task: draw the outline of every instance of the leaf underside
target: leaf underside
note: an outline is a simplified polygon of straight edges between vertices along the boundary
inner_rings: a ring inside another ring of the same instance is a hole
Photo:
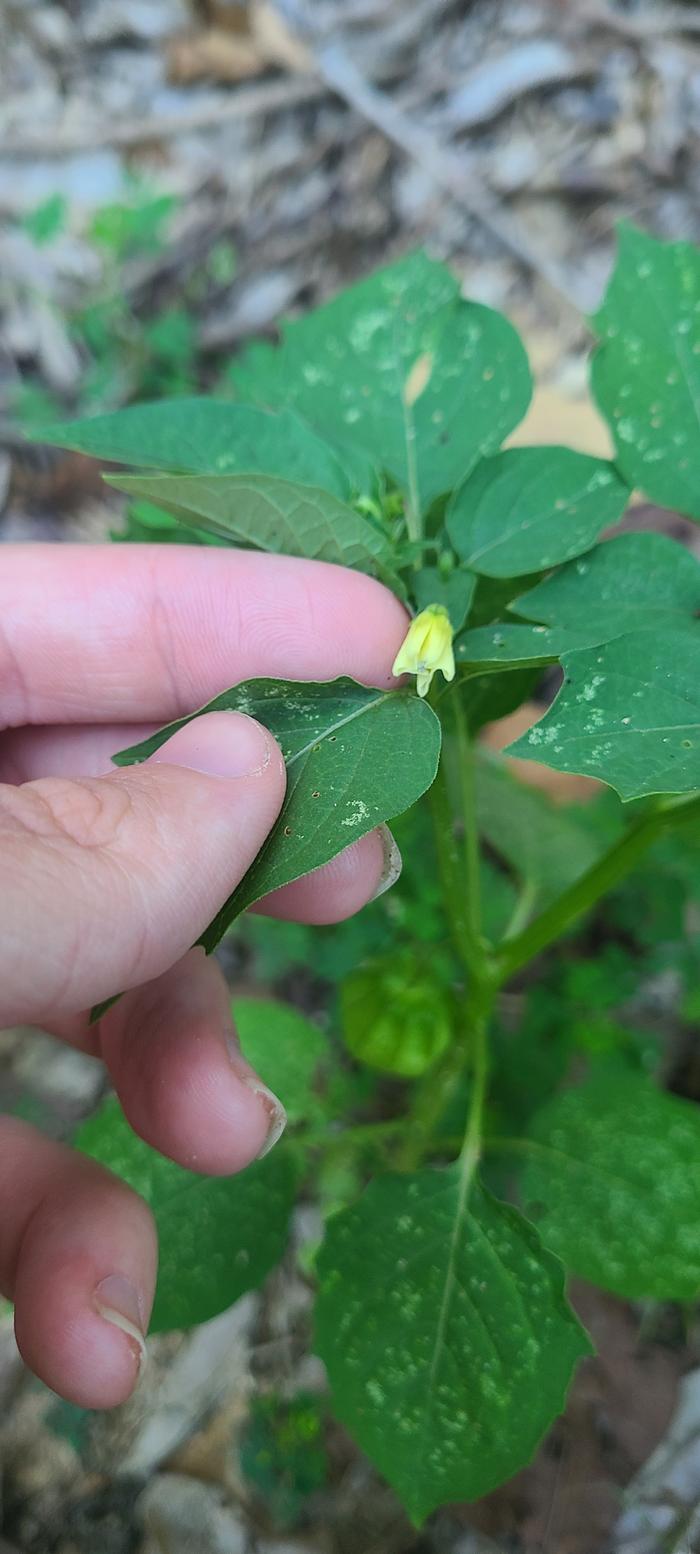
[[[243,544],[265,551],[319,560],[370,571],[378,561],[388,567],[392,556],[385,534],[328,491],[267,475],[185,476],[161,474],[153,476],[111,476],[108,483],[129,495],[149,501],[187,525],[199,527],[230,544]]]

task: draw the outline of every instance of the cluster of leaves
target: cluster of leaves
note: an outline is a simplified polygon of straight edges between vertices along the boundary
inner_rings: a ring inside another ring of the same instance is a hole
[[[592,1059],[581,1083],[562,1090],[572,1041],[540,1043],[542,1089],[509,1100],[505,1070],[529,1062],[497,1028],[492,1085],[484,1120],[463,1034],[481,995],[563,931],[677,817],[700,787],[698,625],[700,562],[663,535],[630,532],[597,542],[621,518],[633,487],[700,520],[700,461],[692,458],[700,398],[700,258],[687,244],[665,246],[625,228],[614,278],[598,318],[592,387],[617,444],[614,462],[555,447],[502,449],[532,394],[525,349],[506,319],[462,298],[451,274],[418,253],[285,328],[279,345],[255,345],[230,367],[233,401],[172,401],[51,429],[43,437],[140,470],[110,480],[148,508],[150,534],[280,551],[356,567],[388,583],[413,609],[443,603],[456,633],[457,678],[432,709],[406,689],[385,694],[342,680],[328,684],[252,681],[224,692],[209,705],[253,712],[273,729],[288,764],[288,798],[268,843],[202,940],[210,951],[245,907],[416,802],[434,779],[443,742],[439,792],[449,797],[464,772],[464,738],[524,699],[545,666],[560,662],[564,679],[552,707],[513,751],[558,770],[598,777],[625,800],[598,824],[553,809],[495,762],[476,761],[475,803],[483,854],[475,876],[456,875],[458,928],[465,894],[484,888],[486,910],[465,971],[443,928],[454,915],[454,827],[437,824],[436,843],[447,895],[430,900],[424,926],[420,891],[397,910],[401,942],[348,976],[338,999],[347,1042],[365,1078],[377,1069],[401,1078],[409,1115],[336,1131],[337,1110],[361,1119],[373,1089],[333,1064],[321,1032],[290,1010],[263,1003],[236,1006],[245,1052],[290,1106],[291,1130],[273,1154],[231,1183],[192,1177],[133,1139],[114,1102],[84,1128],[80,1143],[145,1193],[158,1219],[164,1253],[153,1323],[160,1329],[201,1321],[262,1280],[284,1249],[294,1196],[310,1167],[332,1213],[316,1258],[316,1345],[327,1366],[336,1412],[394,1486],[417,1522],[442,1501],[481,1495],[526,1462],[563,1402],[574,1365],[591,1347],[565,1296],[565,1269],[625,1296],[687,1299],[700,1289],[700,1119],[694,1107],[654,1085],[645,1048],[580,1020],[577,1047]],[[479,1122],[457,1154],[455,1102]],[[117,758],[141,761],[171,733],[174,725]],[[356,1197],[358,1179],[377,1158],[389,1166]],[[513,1166],[490,1175],[489,1159],[500,1152]]]
[[[326,1482],[328,1465],[323,1439],[323,1413],[319,1398],[311,1394],[300,1393],[289,1399],[270,1394],[252,1398],[250,1414],[240,1444],[240,1465],[248,1485],[252,1488],[267,1521],[280,1528],[293,1527],[307,1511],[309,1498]]]
[[[201,294],[228,286],[236,270],[235,253],[230,243],[221,239],[180,287],[176,301],[166,293],[154,297],[145,282],[139,285],[139,273],[166,251],[179,205],[175,196],[155,193],[135,179],[122,200],[97,207],[80,237],[91,257],[94,275],[70,288],[70,295],[60,297],[61,318],[83,362],[74,410],[83,414],[97,413],[131,401],[191,392],[198,384],[196,327],[193,313]],[[23,220],[24,229],[38,247],[50,250],[70,241],[71,214],[66,199],[56,194],[28,213]],[[13,410],[28,428],[61,411],[61,405],[42,383],[25,378],[16,396]]]

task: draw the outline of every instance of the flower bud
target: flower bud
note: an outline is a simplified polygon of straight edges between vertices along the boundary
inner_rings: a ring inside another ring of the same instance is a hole
[[[439,668],[446,680],[451,681],[456,673],[453,652],[453,631],[446,608],[438,604],[428,606],[417,615],[411,623],[408,632],[392,666],[392,673],[396,676],[406,673],[417,675],[417,692],[422,698],[428,691],[434,674]]]

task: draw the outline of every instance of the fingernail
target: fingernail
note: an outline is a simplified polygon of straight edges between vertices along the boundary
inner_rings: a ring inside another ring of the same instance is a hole
[[[242,1053],[235,1034],[227,1032],[225,1038],[230,1060],[239,1080],[259,1098],[267,1114],[268,1124],[266,1136],[256,1158],[261,1159],[267,1155],[278,1141],[285,1129],[288,1120],[286,1110],[279,1098],[262,1081],[248,1063]]]
[[[376,900],[392,887],[401,875],[403,863],[401,854],[397,844],[388,826],[383,823],[377,830],[382,844],[384,859],[381,875],[376,888],[370,900]]]
[[[151,758],[151,763],[177,765],[209,775],[236,778],[258,775],[268,766],[271,758],[271,746],[266,731],[253,719],[242,713],[221,711],[210,713],[193,719],[174,734]]]
[[[108,1276],[99,1283],[94,1292],[94,1305],[99,1315],[106,1321],[118,1328],[128,1336],[136,1346],[140,1370],[146,1358],[145,1327],[139,1296],[133,1284],[123,1274],[113,1274]]]

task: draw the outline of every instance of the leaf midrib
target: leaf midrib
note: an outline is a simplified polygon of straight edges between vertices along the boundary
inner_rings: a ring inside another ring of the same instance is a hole
[[[378,692],[376,696],[346,716],[339,718],[335,724],[330,725],[310,740],[308,744],[302,747],[292,756],[285,763],[288,768],[293,765],[303,756],[309,753],[316,746],[341,729],[347,726],[358,718],[365,715],[394,696],[400,696],[401,692],[390,691],[386,692]]]

